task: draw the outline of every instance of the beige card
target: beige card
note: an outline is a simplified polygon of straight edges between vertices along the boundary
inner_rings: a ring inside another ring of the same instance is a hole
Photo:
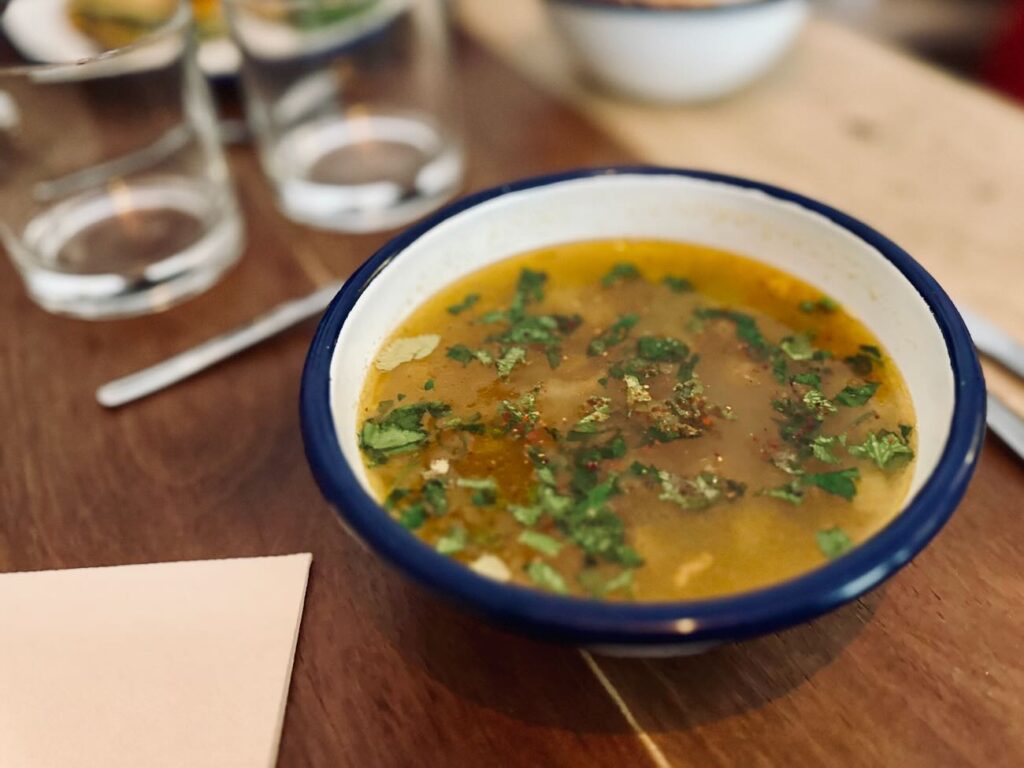
[[[288,556],[140,565],[0,575],[0,767],[11,768],[269,768],[276,758],[310,563],[310,553]]]

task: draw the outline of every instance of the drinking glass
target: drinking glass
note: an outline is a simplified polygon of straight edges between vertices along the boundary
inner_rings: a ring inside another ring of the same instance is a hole
[[[399,226],[432,210],[457,191],[463,176],[463,155],[458,128],[458,96],[449,73],[447,18],[442,0],[224,0],[232,35],[242,54],[242,74],[248,118],[259,147],[263,168],[274,186],[280,208],[292,219],[311,225],[348,232],[367,232]]]
[[[198,69],[188,1],[166,3],[167,13],[143,32],[136,29],[122,47],[107,49],[70,20],[63,0],[13,0],[0,18],[0,237],[34,300],[49,311],[80,317],[101,318],[157,311],[207,288],[240,257],[244,232],[220,145],[207,85]]]

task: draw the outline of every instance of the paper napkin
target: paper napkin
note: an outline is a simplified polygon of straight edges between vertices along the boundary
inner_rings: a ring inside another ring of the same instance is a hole
[[[16,768],[268,768],[275,763],[311,558],[309,553],[289,556],[107,567],[0,575],[0,767]]]

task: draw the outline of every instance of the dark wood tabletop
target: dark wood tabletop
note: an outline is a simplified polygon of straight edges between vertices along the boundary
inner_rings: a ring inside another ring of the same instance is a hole
[[[251,147],[236,147],[229,156],[247,221],[249,246],[240,265],[209,293],[160,315],[100,324],[49,316],[29,302],[11,265],[0,266],[0,572],[300,552],[315,555],[280,749],[280,768],[304,766],[928,766],[1024,766],[1024,467],[993,437],[987,440],[975,480],[953,520],[926,551],[884,586],[826,617],[791,630],[694,657],[643,661],[596,658],[596,671],[576,649],[543,644],[484,625],[408,582],[348,537],[313,482],[303,456],[297,418],[300,371],[314,325],[309,323],[181,386],[112,413],[93,401],[97,384],[167,356],[328,280],[349,273],[388,236],[341,236],[289,224],[277,211]],[[463,41],[459,69],[466,100],[470,190],[539,171],[635,160],[568,107],[534,89],[479,48]]]

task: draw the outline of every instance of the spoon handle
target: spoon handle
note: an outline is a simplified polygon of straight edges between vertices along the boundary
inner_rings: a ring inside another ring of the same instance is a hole
[[[344,283],[330,283],[306,296],[285,302],[243,325],[219,335],[163,361],[144,369],[107,383],[97,389],[96,396],[100,404],[109,408],[115,408],[158,392],[266,340],[299,323],[324,311]]]

